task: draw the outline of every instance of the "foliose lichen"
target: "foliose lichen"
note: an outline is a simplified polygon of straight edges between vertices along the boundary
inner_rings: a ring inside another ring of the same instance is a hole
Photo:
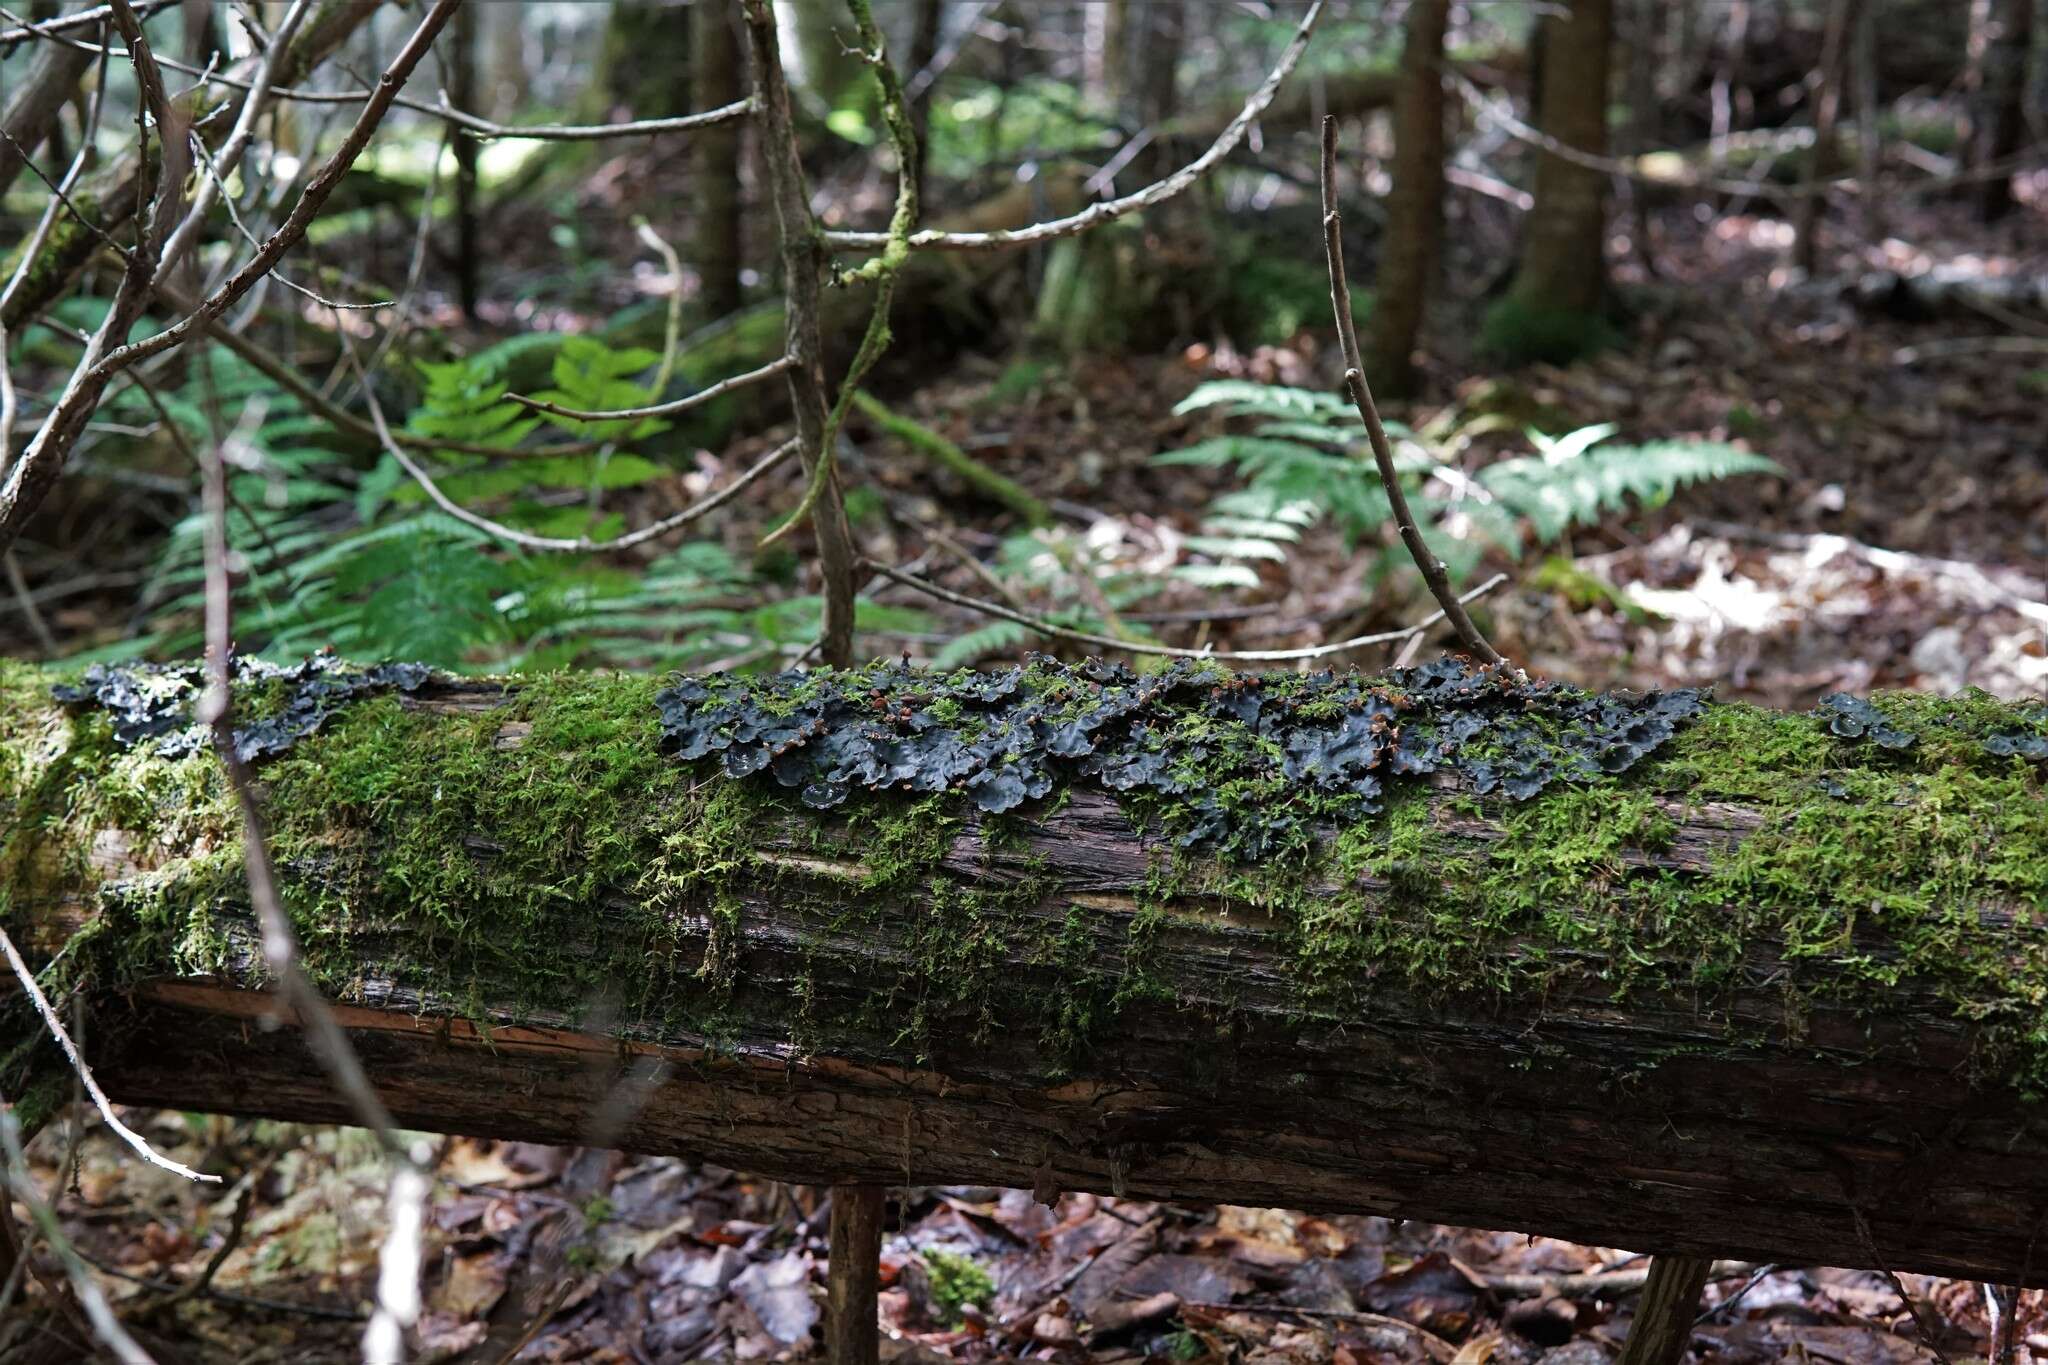
[[[685,761],[716,756],[726,777],[768,776],[817,810],[838,807],[856,791],[959,792],[984,813],[1004,813],[1071,782],[1172,799],[1186,814],[1177,840],[1256,859],[1307,814],[1328,818],[1379,813],[1391,782],[1455,771],[1481,796],[1496,790],[1525,801],[1552,784],[1624,773],[1701,711],[1699,691],[1600,695],[1452,659],[1391,673],[1384,681],[1326,671],[1307,675],[1234,674],[1187,660],[1150,675],[1100,661],[1073,665],[1039,657],[1005,672],[937,674],[890,664],[836,675],[789,671],[763,679],[716,677],[682,680],[656,696],[670,751]]]
[[[230,662],[231,685],[243,689],[269,684],[273,712],[234,729],[236,753],[246,763],[283,753],[299,740],[318,731],[346,702],[385,691],[414,692],[432,675],[428,666],[417,663],[385,663],[372,666],[353,665],[323,651],[291,665],[276,665],[248,655],[235,655]],[[116,742],[127,749],[155,740],[158,753],[167,758],[180,758],[203,749],[210,740],[194,714],[206,681],[200,664],[165,665],[138,663],[123,666],[91,665],[78,684],[61,684],[51,689],[54,699],[72,707],[94,705],[109,714]]]

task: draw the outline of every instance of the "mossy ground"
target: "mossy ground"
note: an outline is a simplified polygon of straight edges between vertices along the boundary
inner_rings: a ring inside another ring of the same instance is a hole
[[[944,869],[969,812],[963,797],[861,793],[829,818],[803,809],[782,791],[662,754],[655,678],[565,674],[525,680],[500,708],[438,715],[387,696],[362,700],[261,772],[274,849],[313,977],[331,993],[360,997],[371,977],[399,980],[476,1014],[567,1013],[631,1032],[722,1036],[739,990],[774,988],[799,1049],[851,1037],[914,1055],[1003,1028],[1034,1032],[1051,1067],[1081,1064],[1093,1033],[1116,1009],[1174,998],[1151,950],[1165,917],[1204,914],[1197,893],[1268,911],[1287,938],[1301,1017],[1345,1017],[1388,988],[1443,994],[1686,993],[1704,1006],[1751,988],[1760,960],[1783,973],[1769,990],[1876,1015],[1930,995],[1974,1027],[1981,1073],[2035,1092],[2048,1088],[2048,804],[2041,765],[1985,750],[1986,735],[2048,729],[2042,715],[1985,698],[1879,697],[1877,706],[1920,741],[1903,753],[1831,736],[1818,719],[1716,703],[1626,775],[1554,787],[1526,803],[1443,791],[1419,781],[1390,789],[1384,811],[1304,824],[1252,862],[1176,850],[1159,853],[1117,955],[1104,954],[1093,908],[1059,905],[1048,873],[1017,849],[1019,832],[1065,794],[986,823],[985,858],[1006,859],[1003,878],[972,882]],[[155,973],[251,970],[238,816],[213,759],[118,751],[104,717],[48,703],[49,674],[0,664],[0,885],[19,908],[71,889],[90,891],[102,912],[90,939],[67,950],[54,977],[108,988]],[[802,963],[840,936],[885,935],[903,959],[868,982],[825,989],[802,964],[773,984],[752,980],[744,898],[765,888],[800,913]],[[1758,826],[1705,858],[1669,858],[1684,812],[1720,802],[1756,813]],[[762,858],[763,843],[804,844],[855,871],[836,879]],[[138,876],[97,887],[92,853],[118,830]],[[1170,832],[1189,812],[1157,793],[1128,806],[1135,820]],[[1226,786],[1232,735],[1207,717],[1198,721]]]

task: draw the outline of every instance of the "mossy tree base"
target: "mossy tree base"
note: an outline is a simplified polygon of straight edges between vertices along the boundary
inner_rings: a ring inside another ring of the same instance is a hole
[[[276,848],[312,973],[333,998],[388,1106],[409,1127],[573,1143],[636,1053],[672,1063],[618,1142],[814,1183],[978,1183],[1381,1213],[1683,1254],[1897,1269],[2048,1284],[2048,1259],[2031,1255],[2048,1209],[2048,1108],[2039,1095],[2048,950],[2048,813],[2038,766],[1982,742],[2041,719],[1986,700],[1885,699],[1889,720],[1921,736],[1908,752],[1831,735],[1822,720],[1717,704],[1624,777],[1552,789],[1524,803],[1473,795],[1444,774],[1389,793],[1387,808],[1245,864],[1193,856],[1172,839],[1171,814],[1081,783],[997,817],[949,796],[860,798],[822,814],[763,784],[662,755],[652,679],[579,677],[501,684],[443,682],[361,701],[262,769]],[[99,1078],[119,1101],[314,1121],[350,1120],[294,1029],[261,1027],[271,1006],[240,881],[232,810],[210,759],[119,750],[104,713],[54,708],[38,675],[0,669],[0,879],[8,928],[86,995]]]

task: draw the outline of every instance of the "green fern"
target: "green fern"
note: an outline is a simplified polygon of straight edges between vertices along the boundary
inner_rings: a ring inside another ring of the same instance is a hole
[[[1245,485],[1214,500],[1199,534],[1188,539],[1187,548],[1207,561],[1178,566],[1176,576],[1204,587],[1257,585],[1256,562],[1284,560],[1304,529],[1322,520],[1331,523],[1352,547],[1381,534],[1392,513],[1358,417],[1347,399],[1327,393],[1229,379],[1204,384],[1175,409],[1181,413],[1221,406],[1233,418],[1259,419],[1250,432],[1213,437],[1155,457],[1157,464],[1232,468]],[[1554,438],[1532,430],[1526,433],[1537,454],[1500,459],[1467,477],[1414,432],[1390,422],[1397,473],[1432,546],[1458,579],[1470,574],[1489,547],[1516,558],[1634,503],[1658,508],[1683,486],[1746,474],[1782,472],[1773,461],[1723,443],[1663,441],[1639,445],[1602,445],[1616,430],[1611,424],[1591,426]],[[1374,562],[1374,577],[1399,563],[1390,551]]]
[[[649,668],[775,665],[818,637],[822,607],[815,597],[763,602],[766,586],[718,544],[686,543],[642,569],[619,567],[593,557],[521,553],[430,505],[410,476],[387,455],[365,472],[327,445],[332,431],[259,373],[231,356],[215,354],[164,402],[172,419],[194,443],[208,439],[210,411],[265,413],[250,441],[257,460],[232,472],[228,536],[246,564],[235,597],[235,630],[242,647],[285,658],[328,646],[353,657],[417,659],[451,668],[528,669],[589,665]],[[594,453],[491,460],[479,454],[437,457],[436,479],[449,495],[516,526],[553,535],[610,535],[621,520],[594,506],[598,494],[660,477],[661,466],[612,446],[660,431],[656,422],[602,423],[608,445]],[[413,434],[510,450],[542,427],[529,411],[507,400],[501,353],[419,367],[422,395],[404,425]],[[199,649],[204,607],[204,520],[195,512],[174,527],[162,549],[130,637],[96,657],[187,654]],[[624,377],[648,368],[649,356],[571,337],[560,346],[552,401],[592,407],[644,403],[650,395]],[[918,634],[931,626],[924,614],[862,604],[859,627]],[[155,414],[131,394],[121,415],[142,424]]]

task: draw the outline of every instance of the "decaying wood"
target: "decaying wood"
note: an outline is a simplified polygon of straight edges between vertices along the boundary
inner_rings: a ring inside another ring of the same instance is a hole
[[[1147,915],[1148,972],[1163,986],[1101,1010],[1078,1059],[1049,1056],[1036,1029],[956,1008],[915,1042],[885,1000],[872,1026],[794,1044],[801,1019],[853,1017],[920,955],[928,896],[873,904],[869,845],[829,816],[763,813],[718,897],[671,906],[667,972],[733,968],[718,1032],[592,1033],[488,991],[456,998],[399,964],[435,951],[377,914],[339,916],[321,930],[361,965],[337,1012],[396,1120],[405,1127],[571,1143],[634,1056],[660,1055],[671,1068],[617,1140],[627,1150],[686,1154],[813,1184],[976,1183],[1363,1212],[1516,1230],[1661,1253],[1855,1265],[2048,1285],[2048,1256],[2035,1253],[2048,1212],[2048,1105],[1970,1076],[1971,1024],[1909,979],[1881,1016],[1790,991],[1783,943],[1750,942],[1734,983],[1711,1000],[1647,989],[1617,1001],[1592,961],[1535,999],[1484,992],[1423,994],[1387,976],[1348,1014],[1304,1012],[1292,981],[1289,927],[1243,900],[1191,894],[1148,900],[1160,848],[1109,792],[1077,788],[1050,812],[962,822],[935,875],[958,889],[1032,892],[1015,923],[1063,943],[1059,966],[1011,941],[981,945],[1008,1001],[1061,992],[1075,971],[1115,980]],[[265,1026],[273,1011],[251,930],[235,967],[211,976],[167,971],[93,1007],[94,1070],[117,1101],[317,1122],[350,1120],[296,1028]],[[1762,817],[1749,807],[1671,799],[1669,840],[1628,860],[1681,873],[1707,868],[1758,833]],[[618,887],[549,913],[563,955],[605,962],[638,898]],[[11,911],[46,954],[90,912],[77,889]],[[1480,856],[1502,830],[1447,788],[1431,797],[1435,823]],[[443,684],[407,705],[467,720],[502,703],[494,685]],[[1979,931],[2012,938],[2014,953],[2042,951],[2026,911],[1984,911]],[[94,879],[134,876],[133,854],[114,832],[94,840]],[[1384,908],[1395,889],[1369,872],[1313,895],[1356,889]],[[489,863],[493,831],[477,829],[463,855]],[[528,735],[507,725],[494,746],[515,750]]]

